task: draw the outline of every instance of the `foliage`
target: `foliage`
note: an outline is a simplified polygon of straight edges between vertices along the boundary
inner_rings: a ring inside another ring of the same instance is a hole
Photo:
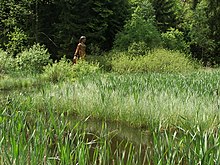
[[[166,32],[161,34],[161,35],[163,42],[163,46],[168,49],[173,50],[181,51],[182,52],[189,53],[189,43],[188,45],[184,39],[184,37],[183,32],[182,32],[177,29],[171,28]]]
[[[142,41],[142,42],[135,43],[137,42],[132,43],[128,49],[128,53],[132,55],[146,55],[150,50],[150,49],[146,43]]]
[[[144,68],[141,68],[138,61],[137,60],[142,57],[137,58],[139,57],[133,57],[129,55],[125,52],[119,52],[115,54],[113,54],[113,58],[111,62],[112,67],[112,71],[118,72],[121,73],[138,72],[145,72],[148,71]]]
[[[198,3],[194,12],[193,18],[191,24],[190,35],[192,42],[191,40],[191,45],[192,51],[194,55],[195,56],[200,59],[207,62],[207,61],[212,63],[212,64],[220,62],[219,55],[219,42],[220,44],[219,31],[220,23],[218,18],[219,18],[220,13],[219,12],[219,7],[220,9],[219,3],[214,3],[214,7],[212,4],[211,1],[207,0],[203,0]]]
[[[192,45],[194,44],[193,50],[194,49],[196,49],[196,46],[198,50],[194,51],[201,54],[197,56],[202,56],[199,58],[203,59],[206,58],[206,60],[210,57],[206,57],[206,56],[210,56],[209,51],[211,49],[213,49],[213,40],[208,39],[208,37],[210,34],[210,29],[208,23],[208,19],[206,11],[207,9],[207,5],[204,0],[203,3],[198,4],[193,16],[195,18],[193,19],[191,24],[192,24],[190,31],[191,41]]]
[[[105,42],[103,43],[103,47],[100,48],[104,48],[104,50],[111,50],[117,33],[121,31],[123,28],[127,20],[129,20],[131,15],[130,6],[129,0],[116,0],[114,1],[109,1],[107,4],[108,8],[112,11],[112,14],[106,19],[108,25],[105,34]]]
[[[93,43],[89,44],[89,46],[87,47],[87,51],[90,52],[90,55],[95,56],[100,56],[104,53],[103,52],[98,44],[94,44]]]
[[[27,46],[32,45],[34,42],[46,45],[53,58],[58,58],[58,52],[63,54],[64,52],[69,58],[72,54],[73,50],[81,35],[85,35],[89,40],[88,44],[92,43],[99,46],[102,50],[110,49],[112,45],[116,33],[122,29],[125,21],[129,15],[129,5],[128,0],[109,1],[111,0],[104,1],[86,0],[67,0],[63,1],[59,0],[47,1],[37,0],[33,1],[25,0],[21,0],[18,2],[15,0],[10,0],[8,1],[0,1],[0,47],[4,49],[8,48],[6,46],[18,49],[17,48],[19,42],[11,41],[11,35],[15,37],[15,28],[19,29],[19,31],[26,35]]]
[[[128,21],[125,26],[123,31],[119,33],[116,37],[115,43],[114,44],[114,48],[117,50],[124,51],[128,50],[129,47],[132,46],[133,43],[144,42],[150,50],[151,49],[157,47],[160,45],[160,35],[155,26],[153,21],[152,16],[148,19],[146,20],[147,19],[143,16],[147,16],[143,13],[141,12],[146,10],[142,10],[141,6],[138,6],[135,10],[132,16],[131,20]],[[148,5],[146,6],[143,7],[149,7],[150,9],[150,5]]]
[[[104,52],[106,53],[102,53],[104,54],[100,56],[101,55],[95,56],[97,55],[93,56],[95,55],[87,56],[86,58],[86,62],[87,60],[89,64],[90,63],[94,64],[94,63],[99,65],[100,69],[104,70],[105,71],[110,72],[112,68],[111,66],[112,52]]]
[[[219,52],[220,35],[219,33],[220,21],[219,4],[217,0],[137,0],[120,0],[116,1],[86,0],[52,0],[48,1],[42,0],[22,0],[18,1],[14,0],[0,1],[0,48],[15,56],[20,52],[29,47],[35,43],[45,44],[53,59],[59,59],[64,53],[68,58],[72,58],[74,50],[81,35],[85,35],[88,39],[86,44],[88,54],[102,54],[102,51],[111,50],[112,46],[116,49],[123,51],[131,50],[141,43],[145,43],[150,50],[161,45],[161,32],[164,40],[166,40],[165,47],[171,49],[185,51],[188,47],[187,43],[190,43],[190,54],[199,59],[213,64],[220,63]],[[172,40],[173,36],[177,39]]]
[[[112,61],[112,65],[113,71],[120,72],[118,73],[131,72],[187,72],[195,70],[199,65],[188,57],[181,53],[173,51],[169,51],[164,49],[157,49],[148,54],[148,55],[136,57],[132,57],[126,53],[119,53],[115,55]]]
[[[16,27],[15,27],[13,31],[11,31],[7,34],[8,40],[8,42],[4,45],[6,48],[6,50],[9,54],[14,55],[15,55],[24,50],[26,42],[27,42],[27,36],[24,31]]]
[[[8,49],[10,53],[18,53],[22,48],[28,39],[29,30],[33,30],[33,23],[31,19],[34,17],[32,12],[30,8],[31,1],[23,0],[17,1],[13,0],[3,1],[4,0],[0,1],[0,47],[5,49],[7,48]]]
[[[200,66],[188,56],[188,58],[185,54],[175,51],[168,51],[164,49],[158,49],[153,52],[146,57],[147,66],[149,70],[149,71],[164,72],[189,72],[194,70]]]
[[[147,1],[143,0],[133,0],[135,1],[131,2],[132,5],[131,6],[133,10],[133,12],[134,12],[145,20],[151,22],[157,21],[155,19],[155,10],[152,5],[152,3],[148,0]],[[137,9],[138,7],[138,11]]]
[[[111,0],[104,1],[84,0],[80,0],[75,1],[71,0],[67,0],[64,2],[59,0],[55,0],[53,5],[55,5],[57,18],[54,15],[53,10],[49,10],[50,14],[47,16],[55,19],[51,27],[53,29],[51,34],[49,36],[53,38],[55,43],[60,47],[59,49],[67,54],[67,56],[71,56],[70,53],[72,53],[74,48],[76,45],[80,36],[85,35],[88,39],[88,44],[99,45],[99,48],[102,50],[110,49],[112,45],[115,35],[123,26],[127,16],[128,16],[128,11],[129,9],[127,0],[109,1]],[[44,33],[46,34],[50,33],[50,29],[45,29]],[[50,46],[54,47],[53,45]]]
[[[58,62],[59,61],[54,62],[56,63],[50,64],[44,67],[44,71],[42,76],[43,78],[44,79],[54,83],[64,81],[75,81],[73,80],[79,77],[88,75],[89,74],[95,73],[99,71],[99,67],[98,64],[92,64],[85,61],[78,61],[78,63],[74,65],[73,64],[72,62],[68,60],[64,57]]]
[[[32,72],[38,73],[42,72],[44,66],[51,62],[50,58],[50,54],[49,54],[47,49],[45,49],[45,47],[38,44],[34,45],[29,49],[22,52],[16,57],[16,61],[18,66],[17,65],[17,69],[21,71]]]
[[[50,81],[54,83],[61,81],[65,81],[72,80],[74,77],[73,69],[73,65],[72,62],[68,61],[64,56],[59,62],[57,61],[56,61],[52,64],[50,64],[44,67],[44,70],[43,75],[44,79],[48,79]]]
[[[172,27],[175,28],[177,26],[178,22],[176,12],[174,6],[175,1],[173,0],[150,0],[150,2],[152,2],[153,7],[155,11],[155,15],[158,28],[163,32],[167,31],[168,29]]]
[[[75,77],[81,77],[85,76],[89,74],[93,74],[98,72],[100,71],[99,64],[97,63],[89,63],[86,61],[82,60],[80,61],[75,65],[73,67],[73,72]]]
[[[0,74],[7,74],[13,72],[15,69],[15,59],[8,54],[6,54],[8,53],[0,49]]]

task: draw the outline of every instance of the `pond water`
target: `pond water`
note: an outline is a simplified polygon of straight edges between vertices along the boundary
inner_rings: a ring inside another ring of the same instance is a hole
[[[147,147],[149,148],[151,144],[150,142],[150,138],[149,133],[145,130],[143,130],[131,127],[125,124],[118,122],[103,121],[95,119],[91,117],[83,118],[74,115],[72,116],[67,116],[67,118],[66,119],[74,123],[80,123],[83,127],[86,134],[86,140],[91,141],[94,139],[94,136],[99,137],[106,136],[106,139],[109,139],[111,151],[120,150],[124,152],[125,152],[125,157],[129,152],[129,147],[125,147],[126,145],[131,144],[135,151],[139,152],[139,154],[142,158],[141,159],[145,156]],[[31,89],[29,90],[25,90],[25,92],[22,90],[5,91],[3,90],[0,91],[0,103],[2,104],[6,104],[11,101],[9,100],[21,94],[24,96],[34,91]],[[92,156],[94,151],[90,151]],[[141,147],[141,152],[140,150]]]
[[[103,121],[88,118],[84,121],[79,118],[75,117],[71,120],[80,121],[82,125],[83,124],[86,134],[86,140],[89,141],[93,141],[94,137],[94,135],[98,137],[101,137],[106,136],[106,139],[109,139],[110,143],[109,142],[110,146],[112,152],[119,152],[119,156],[124,154],[125,159],[123,161],[124,164],[127,164],[127,159],[130,153],[130,144],[132,147],[132,151],[136,153],[132,153],[138,155],[139,161],[140,162],[145,162],[144,165],[146,162],[146,155],[147,151],[152,150],[149,148],[152,148],[151,137],[149,133],[145,130],[143,130],[131,127],[125,124],[117,122]],[[90,152],[90,157],[94,154],[92,150]],[[115,162],[111,162],[112,165]],[[96,145],[93,146],[96,147]]]
[[[98,120],[94,119],[89,119],[84,122],[84,124],[87,126],[85,127],[87,132],[91,132],[97,134],[99,134],[104,131],[108,133],[106,134],[111,134],[115,139],[128,141],[139,145],[139,144],[143,144],[144,145],[148,143],[148,135],[147,131],[143,131],[140,129],[135,128],[128,126],[128,125],[117,122],[103,121]],[[76,118],[75,120],[77,120]]]

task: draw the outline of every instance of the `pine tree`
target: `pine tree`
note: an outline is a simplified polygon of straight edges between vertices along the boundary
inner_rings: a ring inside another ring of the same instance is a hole
[[[108,18],[107,21],[107,28],[105,32],[105,40],[103,44],[103,48],[109,50],[113,45],[113,43],[115,39],[115,35],[122,30],[124,25],[126,21],[127,19],[128,21],[130,14],[130,10],[129,12],[130,6],[128,0],[114,0],[110,1],[106,4],[108,9],[112,12],[111,13]]]
[[[174,6],[174,2],[176,1],[170,0],[151,0],[152,2],[153,7],[155,11],[155,14],[158,27],[162,32],[166,32],[167,30],[168,29],[172,27],[172,28],[176,28],[178,24],[178,21],[175,13]]]

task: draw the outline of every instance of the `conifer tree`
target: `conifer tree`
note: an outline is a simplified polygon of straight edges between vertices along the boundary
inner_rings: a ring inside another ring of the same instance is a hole
[[[151,2],[155,11],[155,15],[158,27],[162,32],[166,32],[168,30],[166,29],[172,28],[170,27],[176,28],[178,22],[174,8],[174,2],[176,1],[170,0],[151,0]]]

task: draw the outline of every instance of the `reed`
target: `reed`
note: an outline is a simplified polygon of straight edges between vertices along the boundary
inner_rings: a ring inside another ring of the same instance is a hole
[[[220,152],[219,122],[219,80],[220,72],[217,70],[210,72],[206,72],[202,71],[184,75],[178,74],[160,74],[156,73],[142,74],[129,74],[125,75],[111,74],[90,74],[79,78],[74,82],[62,82],[55,84],[50,84],[42,85],[37,89],[30,89],[14,90],[0,96],[0,164],[101,164],[193,164],[220,164]],[[132,141],[126,140],[115,141],[114,136],[107,128],[105,123],[102,124],[99,133],[88,131],[84,123],[88,120],[88,116],[93,119],[123,123],[140,129],[147,134],[148,143],[144,144],[136,144]],[[77,116],[81,116],[83,120],[77,121],[69,116]]]
[[[218,124],[217,119],[219,115],[219,94],[218,96],[219,71],[210,73],[199,72],[187,75],[169,74],[160,74],[154,73],[148,74],[120,75],[116,76],[111,74],[103,76],[98,76],[82,77],[79,81],[75,82],[74,87],[67,85],[63,88],[72,88],[72,92],[71,92],[74,103],[74,107],[77,113],[81,115],[91,115],[98,118],[102,118],[110,120],[125,122],[138,127],[159,124],[164,128],[176,125],[183,127],[189,124],[185,121],[190,121],[190,125],[201,124],[204,128],[207,127],[207,129]]]

